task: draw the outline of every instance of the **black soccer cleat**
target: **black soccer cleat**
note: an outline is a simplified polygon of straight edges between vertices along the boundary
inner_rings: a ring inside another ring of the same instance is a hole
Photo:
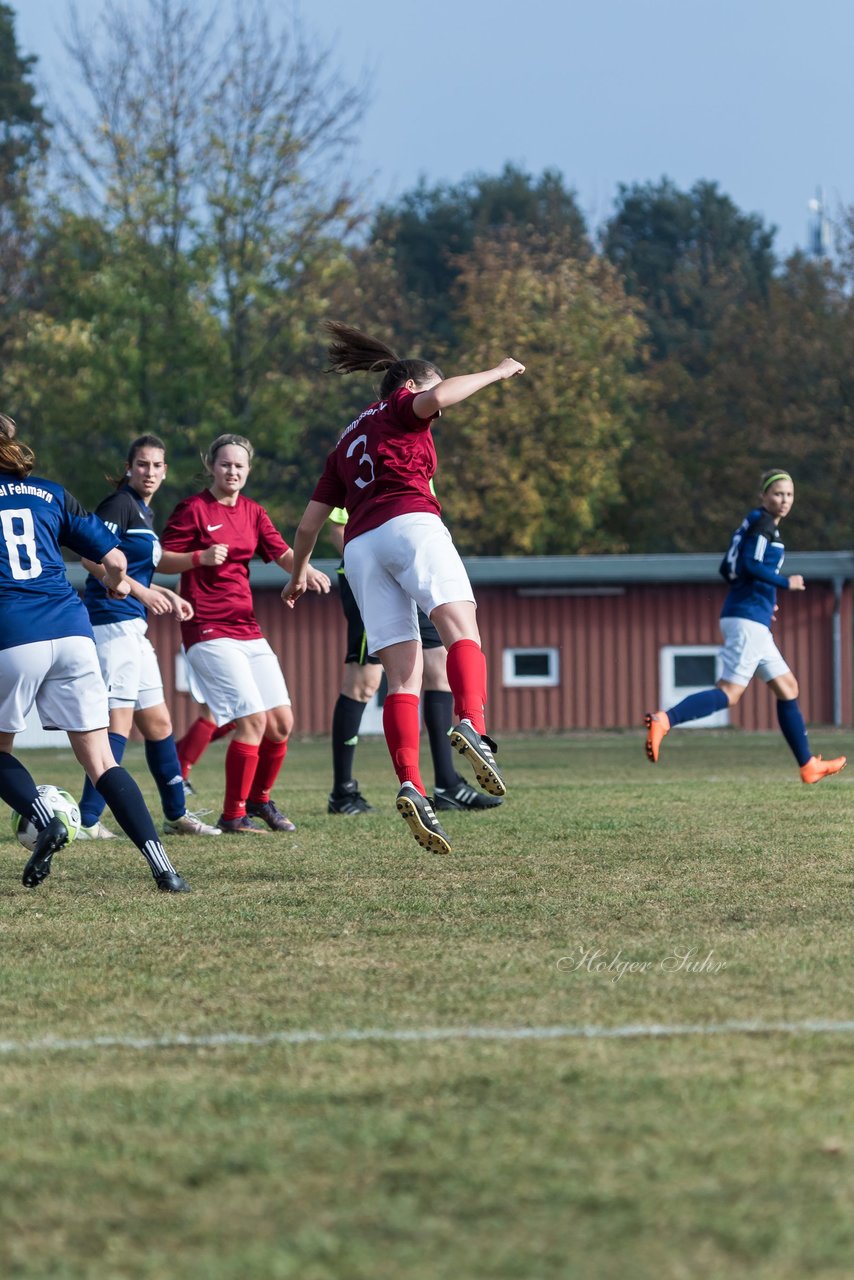
[[[450,841],[438,820],[429,802],[411,782],[406,782],[401,787],[397,797],[396,806],[412,832],[417,842],[428,851],[439,854],[448,854],[452,851]]]
[[[191,887],[177,871],[166,871],[158,873],[155,877],[155,881],[158,889],[164,892],[175,893],[184,893],[191,892]]]
[[[503,799],[499,797],[485,794],[477,790],[458,776],[457,782],[453,787],[445,788],[436,787],[434,791],[433,805],[436,810],[445,811],[455,810],[470,811],[489,809],[499,806],[503,803]]]
[[[506,787],[493,755],[498,749],[495,742],[485,735],[479,735],[469,720],[463,720],[449,731],[451,746],[464,756],[473,767],[478,784],[485,791],[494,796],[503,797],[506,793]]]
[[[68,843],[68,830],[61,818],[54,816],[50,822],[38,835],[34,849],[23,871],[22,882],[25,887],[36,887],[44,881],[50,873],[53,854]]]
[[[268,834],[265,828],[250,818],[247,813],[239,817],[228,819],[221,815],[217,821],[217,827],[225,834],[266,836]]]
[[[359,791],[357,780],[349,780],[334,789],[328,798],[328,814],[353,816],[364,813],[374,812],[374,807],[369,804]]]
[[[288,817],[280,811],[274,801],[271,799],[265,802],[247,802],[246,809],[247,817],[261,819],[271,830],[278,832],[292,832],[296,830],[296,826]]]

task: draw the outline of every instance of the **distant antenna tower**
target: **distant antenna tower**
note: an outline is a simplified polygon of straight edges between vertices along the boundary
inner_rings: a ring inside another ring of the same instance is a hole
[[[830,221],[827,214],[827,207],[824,188],[820,186],[816,190],[816,196],[807,203],[811,215],[808,227],[808,251],[816,260],[830,256],[832,238]]]

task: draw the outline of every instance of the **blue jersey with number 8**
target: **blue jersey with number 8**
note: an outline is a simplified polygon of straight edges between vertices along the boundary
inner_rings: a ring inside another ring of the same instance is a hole
[[[119,542],[102,521],[84,510],[76,499],[59,484],[33,475],[24,480],[13,474],[0,472],[0,649],[73,635],[93,635],[88,615],[80,597],[68,580],[60,546],[65,546],[80,555],[97,562]]]

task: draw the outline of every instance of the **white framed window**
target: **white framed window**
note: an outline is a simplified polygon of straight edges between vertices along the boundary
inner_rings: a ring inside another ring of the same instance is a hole
[[[722,669],[719,646],[687,645],[662,646],[660,653],[660,706],[665,710],[689,695],[713,687],[721,677]],[[730,724],[729,708],[727,707],[701,719],[685,722],[679,729],[695,727],[701,728],[724,727]]]
[[[537,648],[504,648],[502,665],[503,683],[504,687],[554,687],[560,684],[559,650],[550,646]]]

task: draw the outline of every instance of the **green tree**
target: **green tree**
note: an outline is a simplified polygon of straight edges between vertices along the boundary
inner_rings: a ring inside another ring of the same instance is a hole
[[[561,244],[527,237],[523,241],[509,233],[479,241],[461,265],[458,321],[464,341],[453,368],[488,368],[504,354],[511,354],[527,365],[527,374],[517,382],[493,388],[456,408],[437,429],[440,494],[458,544],[470,554],[561,554],[621,550],[620,540],[606,530],[606,516],[621,500],[618,465],[628,444],[641,378],[630,370],[637,361],[644,331],[636,303],[627,297],[612,266],[599,257],[567,258]]]
[[[31,262],[35,296],[4,366],[4,380],[30,443],[36,447],[41,469],[64,478],[79,498],[89,504],[103,495],[105,473],[117,474],[127,442],[144,431],[163,431],[169,444],[171,469],[159,506],[186,492],[186,476],[198,469],[198,447],[220,428],[219,420],[198,418],[195,438],[192,429],[175,431],[167,400],[169,383],[163,369],[166,353],[156,363],[152,343],[144,348],[140,336],[166,325],[158,298],[139,289],[139,263],[146,250],[137,242],[129,245],[126,227],[110,231],[97,219],[55,209],[45,216]],[[200,300],[190,301],[182,328],[181,389],[171,400],[173,410],[184,401],[192,412],[203,411],[210,401],[215,352],[221,348],[219,325]],[[153,388],[148,401],[139,393],[144,380]]]
[[[657,183],[620,186],[616,211],[605,227],[602,249],[622,274],[628,294],[640,298],[647,309],[653,359],[663,359],[675,355],[702,369],[718,316],[727,306],[766,299],[775,265],[772,248],[774,232],[755,215],[745,215],[712,182],[702,181],[684,193],[666,178]]]
[[[27,338],[17,346],[21,387],[27,365],[38,373],[39,394],[31,394],[32,426],[39,436],[63,398],[68,429],[85,440],[86,424],[109,422],[125,436],[147,429],[162,430],[169,444],[175,482],[197,467],[198,450],[223,429],[241,429],[252,435],[259,455],[252,491],[282,512],[281,483],[298,431],[293,404],[309,398],[293,392],[323,313],[322,295],[344,260],[339,241],[358,220],[353,191],[337,174],[361,106],[361,93],[341,85],[323,52],[317,52],[296,21],[277,34],[262,3],[237,9],[225,29],[202,16],[198,0],[147,0],[139,9],[108,5],[91,31],[74,22],[68,42],[79,77],[79,93],[60,119],[64,185],[45,225],[37,259],[39,292]]]
[[[562,246],[564,253],[579,257],[590,251],[585,224],[573,192],[567,189],[559,172],[547,169],[537,179],[509,163],[498,176],[477,174],[458,183],[429,186],[423,181],[393,205],[381,206],[373,220],[371,242],[394,256],[401,287],[410,305],[405,337],[409,342],[427,337],[446,345],[455,341],[450,301],[466,256],[471,253],[477,240],[511,227],[518,236],[531,235]]]
[[[608,514],[608,529],[633,551],[698,550],[721,543],[732,523],[732,499],[756,436],[755,416],[758,407],[751,389],[751,359],[756,358],[758,332],[766,330],[774,284],[773,234],[756,216],[743,214],[712,182],[701,182],[685,193],[665,179],[659,183],[621,187],[616,213],[605,229],[602,248],[621,273],[628,293],[642,302],[651,340],[643,409],[635,421],[631,443],[621,462],[621,487],[632,499]]]
[[[803,550],[850,547],[854,525],[848,506],[837,498],[854,476],[854,379],[849,358],[854,340],[854,306],[846,277],[834,268],[795,255],[771,281],[766,299],[726,308],[708,339],[706,372],[699,377],[674,358],[659,362],[648,371],[646,407],[622,465],[622,483],[634,500],[612,515],[611,526],[633,550],[690,552],[724,548],[731,531],[754,500],[761,472],[772,466],[790,469],[796,481],[796,502],[785,536]]]
[[[301,333],[325,278],[327,258],[336,256],[336,244],[361,222],[356,193],[347,175],[345,158],[364,101],[360,91],[342,85],[330,65],[329,51],[313,49],[297,23],[275,35],[263,6],[254,7],[247,18],[238,12],[226,49],[217,66],[206,101],[200,189],[208,214],[204,236],[214,264],[210,301],[222,317],[228,352],[230,413],[247,428],[263,415],[264,389],[271,372],[285,376],[305,345]]]
[[[17,315],[25,296],[27,284],[27,261],[30,245],[33,215],[30,200],[33,175],[47,149],[48,126],[31,79],[37,58],[22,55],[17,44],[14,11],[6,4],[0,3],[0,354],[14,329]]]

